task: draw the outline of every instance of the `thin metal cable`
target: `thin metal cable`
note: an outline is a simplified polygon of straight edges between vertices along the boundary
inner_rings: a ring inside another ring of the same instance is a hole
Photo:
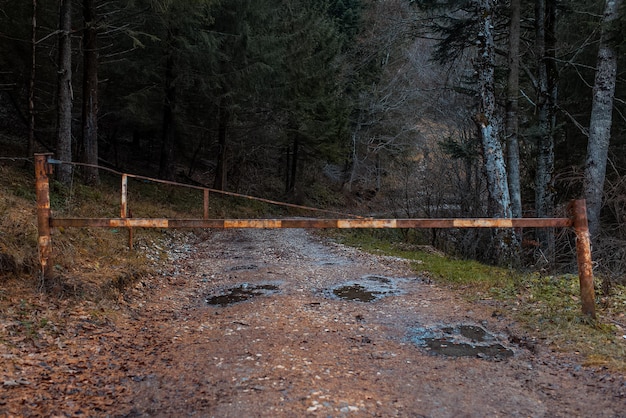
[[[113,169],[96,165],[84,163],[62,161],[49,158],[48,162],[52,164],[66,164],[75,166],[79,166],[95,168],[109,172],[120,176],[125,175],[130,178],[139,179],[169,185],[184,187],[199,190],[206,190],[210,192],[228,196],[242,198],[266,203],[275,205],[311,211],[343,216],[351,217],[359,219],[366,219],[364,217],[357,215],[335,211],[299,205],[252,196],[231,192],[224,191],[202,186],[198,186],[181,183],[138,175],[133,174],[123,173]]]

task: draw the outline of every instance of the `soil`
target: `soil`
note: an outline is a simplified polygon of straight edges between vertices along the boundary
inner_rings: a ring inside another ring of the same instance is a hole
[[[469,303],[451,290],[433,283],[426,272],[416,273],[406,260],[363,253],[302,230],[226,230],[211,232],[197,242],[190,240],[170,249],[170,266],[155,277],[142,279],[115,304],[63,304],[53,308],[65,310],[64,324],[46,324],[41,328],[57,330],[32,336],[14,332],[18,324],[2,323],[0,416],[221,417],[294,417],[298,416],[349,417],[498,417],[626,417],[626,382],[624,376],[581,366],[579,357],[553,352],[548,345],[522,330],[508,317],[485,303]]]

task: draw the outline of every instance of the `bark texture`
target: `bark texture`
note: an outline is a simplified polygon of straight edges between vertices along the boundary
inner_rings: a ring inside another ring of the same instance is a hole
[[[175,34],[171,26],[168,32],[166,51],[166,60],[164,90],[164,96],[162,127],[162,138],[159,171],[159,175],[162,179],[171,180],[174,176],[174,170],[172,166],[174,161],[175,131],[175,120],[174,111],[176,103],[176,93],[173,43],[175,42]]]
[[[97,37],[95,0],[83,0],[83,13],[85,29],[83,35],[83,52],[84,56],[83,79],[83,96],[82,125],[83,143],[81,160],[85,163],[94,166],[98,165],[98,46]],[[98,169],[94,167],[85,167],[85,179],[88,184],[94,185],[99,183],[99,176]]]
[[[506,117],[506,128],[508,167],[508,179],[511,202],[511,211],[513,217],[522,217],[520,170],[520,162],[518,132],[518,117],[519,105],[518,101],[519,81],[519,72],[520,68],[519,61],[520,33],[520,0],[511,0],[510,9],[509,46],[509,51],[508,60],[509,70],[507,88]]]
[[[34,94],[36,75],[36,48],[37,26],[37,0],[32,0],[31,34],[31,68],[29,84],[29,96],[28,100],[29,118],[29,133],[27,153],[27,158],[33,155],[35,147],[35,115]]]
[[[56,151],[56,156],[59,160],[68,162],[72,161],[72,130],[71,126],[72,118],[72,73],[71,40],[71,0],[61,0],[59,16],[59,42],[58,63],[57,126]],[[58,180],[65,185],[69,187],[72,177],[72,166],[65,164],[58,166],[57,170]]]
[[[480,132],[489,197],[490,215],[496,217],[511,218],[511,205],[504,152],[500,139],[502,132],[502,118],[498,115],[497,108],[495,86],[495,46],[493,34],[493,12],[494,0],[478,0],[477,5],[480,18],[479,39],[479,54],[476,62],[480,94],[480,111],[474,120]],[[500,229],[495,231],[492,238],[493,260],[499,264],[506,264],[512,262],[512,245],[514,241],[511,230]]]
[[[611,32],[610,27],[612,23],[618,16],[621,0],[607,0],[605,6],[602,35],[598,53],[596,74],[593,89],[592,105],[584,182],[584,191],[587,205],[589,228],[592,237],[596,237],[600,230],[600,213],[602,205],[605,176],[612,121],[612,113],[617,71],[617,55],[615,49],[611,44]]]
[[[500,135],[502,131],[502,122],[497,113],[496,106],[495,83],[495,48],[493,34],[493,0],[478,0],[479,14],[482,18],[479,37],[480,49],[477,64],[480,92],[480,113],[475,117],[475,121],[480,131],[487,178],[490,202],[491,215],[498,217],[511,217],[511,208],[505,160],[502,146],[500,142]]]
[[[230,121],[229,100],[225,97],[220,100],[218,112],[218,147],[216,167],[216,171],[214,181],[214,188],[218,190],[226,190],[227,184],[228,165],[227,160],[227,140],[228,128]]]
[[[554,179],[554,142],[555,112],[557,89],[557,73],[555,63],[555,42],[556,0],[537,0],[535,7],[536,37],[536,48],[538,53],[537,72],[537,110],[538,118],[537,122],[539,134],[537,148],[537,167],[535,175],[535,208],[537,217],[549,217],[553,216],[555,200]],[[551,259],[554,253],[554,232],[549,229],[538,229],[537,236],[546,256]]]

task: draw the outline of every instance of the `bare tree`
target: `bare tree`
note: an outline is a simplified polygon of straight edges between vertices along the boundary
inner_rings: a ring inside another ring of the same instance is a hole
[[[503,131],[501,118],[497,110],[495,83],[495,45],[493,33],[494,23],[494,8],[495,0],[477,0],[478,24],[478,54],[475,66],[478,76],[480,112],[473,118],[480,132],[489,199],[489,208],[491,216],[510,218],[512,213],[505,160],[500,137]],[[492,246],[494,252],[494,260],[499,263],[510,262],[512,246],[511,231],[501,229],[494,231]]]
[[[59,12],[59,40],[58,63],[57,124],[56,155],[59,160],[70,162],[72,159],[72,131],[71,127],[72,117],[72,80],[71,15],[72,11],[71,4],[72,0],[61,0]],[[72,169],[70,165],[64,164],[59,167],[57,172],[59,181],[68,187],[71,183]]]
[[[83,59],[83,93],[82,116],[82,132],[83,136],[82,157],[81,155],[82,162],[89,164],[85,169],[86,181],[90,184],[99,184],[99,176],[98,169],[95,167],[98,163],[98,49],[96,21],[96,9],[95,0],[83,0],[83,16],[84,20],[83,39]]]
[[[36,55],[37,47],[36,49],[37,26],[37,0],[32,0],[31,40],[31,70],[29,84],[29,96],[28,100],[29,120],[29,135],[27,152],[27,156],[31,156],[33,154],[35,146],[35,108],[34,104],[36,72]]]
[[[618,17],[621,0],[606,0],[604,13],[602,21],[603,27],[598,55],[596,72],[592,98],[592,105],[584,182],[584,192],[587,204],[590,234],[595,237],[600,229],[600,212],[602,205],[603,193],[612,121],[612,112],[617,72],[617,54],[611,38],[611,25]]]
[[[511,217],[511,207],[505,162],[502,146],[500,142],[500,135],[502,131],[502,121],[498,114],[497,109],[495,86],[495,46],[493,34],[493,12],[494,0],[478,0],[478,15],[480,20],[478,41],[480,45],[476,62],[476,68],[478,75],[479,88],[480,112],[475,116],[474,120],[480,130],[490,201],[490,210],[493,216],[500,217]]]
[[[537,107],[539,135],[537,149],[537,166],[535,178],[535,205],[537,217],[549,217],[553,215],[555,201],[554,182],[554,142],[555,112],[557,89],[557,75],[555,57],[555,42],[556,0],[536,0],[535,7],[535,25],[536,34],[535,43],[538,54],[537,69]],[[553,254],[554,242],[553,230],[540,230],[537,232],[539,240],[550,258]]]
[[[520,10],[521,12],[520,0],[511,0],[510,5],[510,19],[509,30],[508,75],[506,109],[506,134],[508,173],[508,178],[511,201],[511,211],[513,217],[522,217],[520,173],[520,162],[518,132],[518,114],[519,110],[518,97],[519,93],[520,49]]]

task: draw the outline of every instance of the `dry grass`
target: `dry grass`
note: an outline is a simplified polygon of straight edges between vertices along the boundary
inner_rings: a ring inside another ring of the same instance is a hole
[[[170,230],[133,229],[133,242],[135,250],[129,250],[129,231],[125,229],[83,228],[60,228],[52,230],[52,277],[43,281],[38,277],[39,267],[37,248],[36,206],[33,168],[22,163],[2,161],[0,167],[0,280],[6,293],[10,282],[17,283],[26,290],[43,291],[48,294],[87,300],[115,299],[121,297],[125,288],[134,283],[138,278],[155,273],[167,260],[165,243],[173,246],[173,241],[183,233]],[[128,206],[133,217],[189,218],[201,218],[203,214],[203,196],[202,191],[131,179],[128,185]],[[50,197],[53,216],[76,217],[118,217],[120,212],[120,177],[101,171],[102,184],[97,187],[84,186],[78,182],[68,189],[53,180],[50,184]],[[267,211],[266,204],[212,195],[210,201],[211,217],[255,216]]]
[[[34,202],[34,183],[27,176],[21,175],[21,171],[4,166],[0,166],[0,273],[21,274],[33,273],[37,266],[37,236],[36,213]],[[33,189],[29,191],[29,187]]]
[[[117,229],[92,229],[62,228],[53,230],[52,277],[43,281],[39,276],[34,180],[31,167],[4,163],[0,168],[0,280],[4,293],[24,294],[41,292],[63,298],[67,297],[88,300],[114,299],[120,297],[126,287],[142,276],[154,273],[165,260],[160,254],[163,250],[160,242],[171,237],[173,232],[146,230],[134,230],[134,243],[142,248],[131,252],[128,247],[128,231]],[[68,190],[53,182],[51,186],[51,203],[53,214],[62,214],[66,216],[119,216],[119,185],[111,178],[104,178],[103,184],[96,188],[78,185]],[[159,212],[159,216],[170,217],[177,215],[176,207],[166,201],[176,200],[164,193],[161,203],[146,199],[136,199],[133,203],[138,210],[150,214]]]
[[[47,328],[51,317],[57,323],[62,322],[55,307],[74,302],[92,306],[90,311],[94,315],[124,297],[125,290],[140,278],[157,273],[168,260],[166,248],[180,238],[182,233],[168,230],[134,230],[135,251],[128,250],[128,231],[121,229],[61,229],[53,231],[53,277],[43,282],[38,276],[37,237],[33,168],[16,164],[0,164],[0,310],[6,318],[12,314],[28,329]],[[393,246],[385,239],[371,239],[362,234],[352,240],[363,248],[420,260],[417,269],[429,271],[440,282],[460,289],[470,300],[479,301],[488,299],[497,303],[501,311],[524,323],[528,329],[556,350],[581,353],[587,365],[604,366],[626,372],[626,287],[617,285],[606,287],[598,280],[598,321],[592,322],[581,316],[576,277],[571,275],[547,276],[494,268],[471,261],[451,259],[435,253],[421,252],[417,249]],[[175,217],[200,217],[202,212],[202,196],[200,191],[183,190],[141,182],[132,182],[130,186],[130,206],[135,216]],[[52,183],[52,212],[69,216],[119,216],[119,180],[113,177],[103,177],[103,184],[97,188],[78,185],[68,190]],[[253,217],[268,209],[253,201],[246,206],[235,206],[238,202],[211,198],[212,216],[219,217],[239,215]]]

